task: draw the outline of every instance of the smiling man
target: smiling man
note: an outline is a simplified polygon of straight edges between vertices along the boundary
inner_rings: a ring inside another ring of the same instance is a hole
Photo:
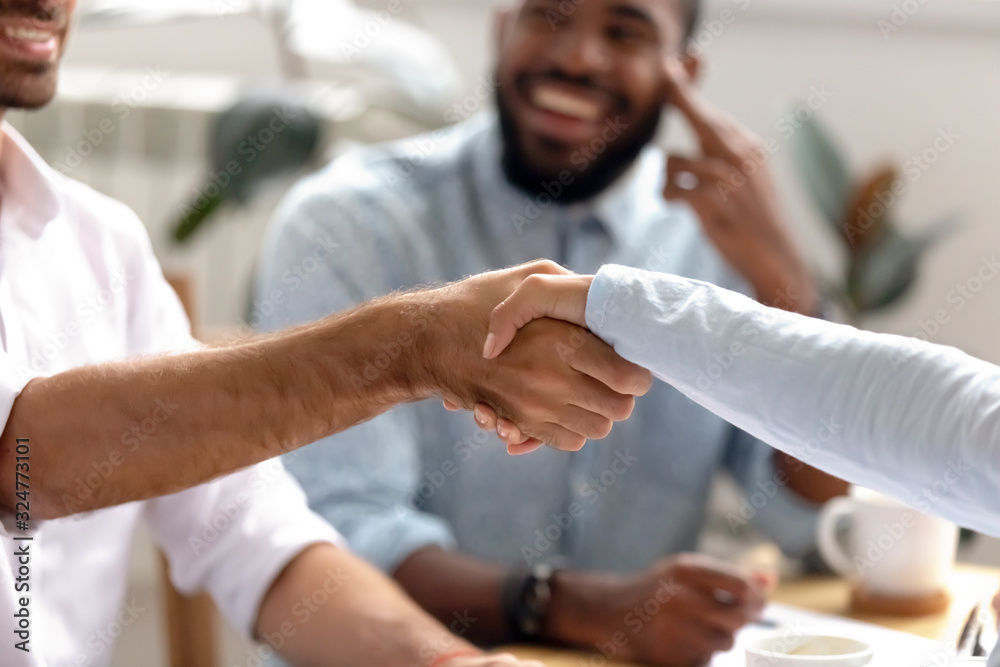
[[[276,215],[263,254],[258,286],[262,298],[295,278],[286,269],[308,255],[315,238],[332,237],[340,244],[332,260],[293,289],[265,326],[272,329],[339,311],[371,297],[539,257],[553,259],[583,274],[610,262],[667,271],[732,288],[785,308],[811,314],[817,309],[816,291],[783,226],[771,177],[763,167],[735,192],[717,187],[760,149],[755,138],[720,111],[706,106],[677,105],[700,139],[699,156],[666,155],[652,144],[665,109],[673,105],[666,68],[698,21],[694,0],[524,0],[502,10],[497,24],[496,106],[451,129],[346,155],[295,188]],[[401,407],[289,462],[316,509],[342,530],[354,548],[395,577],[415,599],[442,620],[467,612],[477,619],[467,634],[482,642],[525,640],[570,644],[664,666],[698,664],[731,644],[734,633],[757,613],[768,589],[768,578],[687,553],[695,549],[705,520],[710,483],[719,470],[733,474],[748,495],[774,489],[757,522],[793,556],[812,551],[816,508],[845,486],[769,449],[661,383],[605,442],[572,456],[547,449],[525,458],[510,458],[466,419],[431,403]],[[586,339],[550,348],[556,358]],[[685,60],[689,73],[697,72],[698,62]]]

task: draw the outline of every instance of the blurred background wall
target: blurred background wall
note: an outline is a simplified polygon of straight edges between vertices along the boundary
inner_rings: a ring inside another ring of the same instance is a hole
[[[923,157],[927,163],[908,187],[899,208],[901,221],[913,231],[941,216],[956,212],[963,227],[930,254],[914,295],[901,307],[864,323],[868,328],[910,335],[922,332],[933,341],[952,345],[999,364],[1000,278],[979,270],[1000,254],[1000,114],[1000,2],[993,0],[718,0],[710,3],[698,38],[709,66],[703,82],[706,95],[763,137],[774,137],[781,147],[771,160],[793,232],[819,274],[832,277],[842,262],[838,245],[807,198],[791,161],[786,113],[810,101],[857,169]],[[189,248],[177,250],[166,240],[168,223],[202,179],[204,169],[204,137],[212,116],[249,77],[277,77],[281,70],[272,32],[259,21],[222,13],[208,19],[129,29],[93,27],[77,31],[68,51],[61,101],[41,113],[9,115],[52,163],[68,160],[70,147],[108,115],[107,100],[131,93],[137,104],[105,139],[115,149],[103,157],[84,160],[69,173],[132,205],[145,221],[164,265],[191,273],[195,281],[199,320],[207,326],[233,327],[243,318],[249,278],[267,219],[282,191],[274,190],[250,208],[227,214]],[[461,80],[454,103],[475,95],[492,66],[492,2],[471,0],[403,0],[399,19],[421,26],[441,40],[453,57]],[[139,542],[134,589],[149,609],[123,639],[117,664],[161,665],[153,560],[147,543]],[[435,123],[378,110],[362,114],[331,115],[330,155],[361,143],[403,136]],[[671,115],[665,144],[682,151],[691,144],[680,120]],[[230,642],[222,664],[248,664],[247,646]],[[966,558],[1000,561],[995,543],[983,541]],[[334,86],[331,107],[350,107],[353,102]],[[150,72],[167,73],[163,82],[143,89]],[[736,18],[727,25],[712,23],[725,9]],[[952,137],[945,151],[933,148],[942,132]],[[359,5],[384,10],[387,0],[363,0]],[[955,299],[957,287],[965,286],[974,297]],[[948,323],[930,326],[941,310]]]

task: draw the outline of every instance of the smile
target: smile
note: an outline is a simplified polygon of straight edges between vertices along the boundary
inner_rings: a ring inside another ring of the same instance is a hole
[[[568,92],[557,87],[544,84],[534,86],[531,97],[532,103],[540,109],[585,122],[598,122],[601,118],[601,106],[592,100],[580,95]]]

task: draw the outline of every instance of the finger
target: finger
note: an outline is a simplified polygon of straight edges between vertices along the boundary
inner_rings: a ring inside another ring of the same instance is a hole
[[[773,571],[758,571],[754,573],[754,579],[762,589],[765,596],[770,596],[776,589],[779,582],[779,577],[777,573]]]
[[[565,427],[560,423],[553,423],[549,422],[542,425],[533,436],[552,448],[562,451],[579,451],[586,444],[586,437],[576,432]]]
[[[756,583],[753,572],[735,565],[704,559],[687,559],[687,561],[678,565],[678,577],[688,585],[699,588],[709,597],[714,597],[720,605],[737,605],[758,606],[764,602],[763,589]]]
[[[480,403],[475,406],[473,413],[475,421],[482,430],[492,431],[496,430],[498,422],[498,417],[495,411],[490,406]]]
[[[710,593],[699,590],[688,589],[690,596],[688,600],[688,612],[692,618],[696,619],[702,627],[711,628],[716,632],[731,636],[754,619],[756,615],[753,610],[744,605],[728,604],[722,604]]]
[[[520,444],[508,444],[507,447],[508,454],[512,456],[520,456],[532,453],[544,446],[544,443],[534,438],[531,438]]]
[[[729,118],[710,103],[699,91],[681,63],[675,56],[667,60],[664,66],[664,71],[667,88],[668,103],[677,109],[689,122],[705,154],[735,157],[735,152],[730,146],[732,131],[732,123]]]
[[[695,176],[702,185],[708,184],[714,186],[717,182],[726,180],[730,174],[730,165],[718,158],[711,158],[693,159],[678,155],[669,155],[667,163],[667,183],[677,182],[680,174],[690,174]]]
[[[523,436],[519,428],[510,420],[503,418],[498,418],[496,426],[496,432],[499,438],[509,445],[514,444],[514,445],[523,443],[527,438]]]
[[[484,347],[483,356],[490,360],[501,353],[513,339],[518,329],[534,319],[549,317],[566,321],[585,327],[586,301],[593,276],[559,276],[531,275],[521,283],[510,297],[496,307],[491,314],[489,331]]]
[[[566,405],[559,409],[556,416],[559,425],[570,431],[581,435],[585,438],[598,440],[606,437],[610,432],[613,426],[613,420],[602,413],[574,405]]]
[[[612,348],[591,334],[573,343],[576,348],[569,357],[570,367],[596,380],[618,394],[636,396],[645,395],[652,386],[652,375],[645,369],[618,356]]]

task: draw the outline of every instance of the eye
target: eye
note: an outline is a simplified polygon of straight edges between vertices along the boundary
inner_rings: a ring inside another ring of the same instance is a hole
[[[613,42],[625,45],[636,45],[641,43],[645,40],[645,36],[642,31],[636,29],[625,25],[612,25],[607,30],[607,36]]]

